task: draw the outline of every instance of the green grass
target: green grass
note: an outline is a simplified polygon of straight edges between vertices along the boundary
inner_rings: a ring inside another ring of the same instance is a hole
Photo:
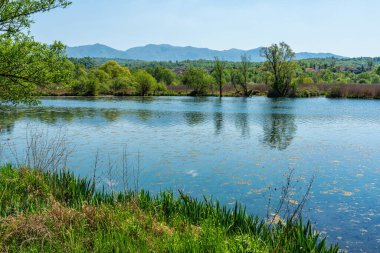
[[[96,191],[93,184],[88,180],[79,178],[67,172],[61,173],[51,173],[23,168],[19,169],[6,166],[0,168],[0,248],[2,252],[338,252],[338,246],[328,247],[324,239],[312,228],[310,223],[303,224],[300,219],[294,223],[270,225],[263,220],[247,214],[244,208],[237,204],[230,210],[217,202],[193,199],[181,193],[176,197],[170,191],[153,196],[146,192],[123,194],[112,194]]]

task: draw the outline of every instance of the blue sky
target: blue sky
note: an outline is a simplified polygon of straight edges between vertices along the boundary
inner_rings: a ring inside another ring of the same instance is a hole
[[[73,4],[65,10],[60,9],[47,13],[39,14],[34,17],[35,23],[32,27],[32,33],[38,41],[49,43],[55,40],[59,40],[70,46],[74,46],[99,43],[123,50],[136,46],[142,46],[148,44],[169,44],[181,46],[207,47],[213,49],[228,49],[232,48],[249,49],[265,46],[281,41],[285,41],[297,52],[305,51],[312,52],[330,52],[350,57],[363,56],[380,56],[380,0],[72,0]]]

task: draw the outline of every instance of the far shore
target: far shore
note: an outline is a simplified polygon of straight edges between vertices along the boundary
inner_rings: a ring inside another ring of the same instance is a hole
[[[300,84],[295,93],[290,97],[297,98],[318,97],[339,98],[362,99],[380,99],[380,84]],[[59,90],[46,90],[40,91],[40,97],[64,97],[68,98],[81,97],[103,98],[122,97],[129,97],[133,96],[142,97],[137,94],[132,93],[130,94],[101,94],[97,96],[82,96],[73,94],[70,90],[61,89]],[[166,91],[156,92],[147,95],[146,97],[153,96],[191,96],[191,88],[184,85],[169,85]],[[267,96],[269,89],[267,85],[263,84],[250,84],[249,87],[251,91],[251,97],[260,96]],[[233,85],[225,85],[223,89],[223,97],[245,97],[236,91]],[[210,89],[205,95],[199,97],[218,97],[220,93],[215,89]]]

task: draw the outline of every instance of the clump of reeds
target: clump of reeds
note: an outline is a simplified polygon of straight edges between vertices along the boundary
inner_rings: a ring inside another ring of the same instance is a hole
[[[157,195],[152,195],[148,192],[131,190],[127,192],[114,193],[107,191],[97,191],[92,180],[77,177],[67,171],[46,171],[23,168],[19,170],[8,165],[0,169],[0,190],[1,194],[0,209],[0,248],[4,251],[58,251],[125,252],[145,251],[164,252],[329,252],[338,252],[338,246],[327,246],[326,241],[314,230],[308,221],[305,225],[299,217],[275,224],[248,214],[243,206],[236,203],[232,209],[222,205],[217,201],[193,199],[181,191],[177,196],[171,192],[163,192]]]

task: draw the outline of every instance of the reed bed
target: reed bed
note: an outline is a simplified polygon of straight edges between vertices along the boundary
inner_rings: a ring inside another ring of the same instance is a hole
[[[67,171],[55,171],[51,172],[8,166],[0,167],[0,248],[2,252],[166,252],[338,252],[338,245],[328,246],[325,240],[312,227],[311,222],[303,223],[300,218],[292,221],[286,221],[275,224],[251,215],[246,212],[245,208],[237,203],[230,209],[216,201],[205,199],[199,200],[192,198],[181,192],[177,195],[169,192],[153,195],[146,191],[137,192],[132,190],[122,193],[96,190],[95,183],[85,178],[80,178]]]

